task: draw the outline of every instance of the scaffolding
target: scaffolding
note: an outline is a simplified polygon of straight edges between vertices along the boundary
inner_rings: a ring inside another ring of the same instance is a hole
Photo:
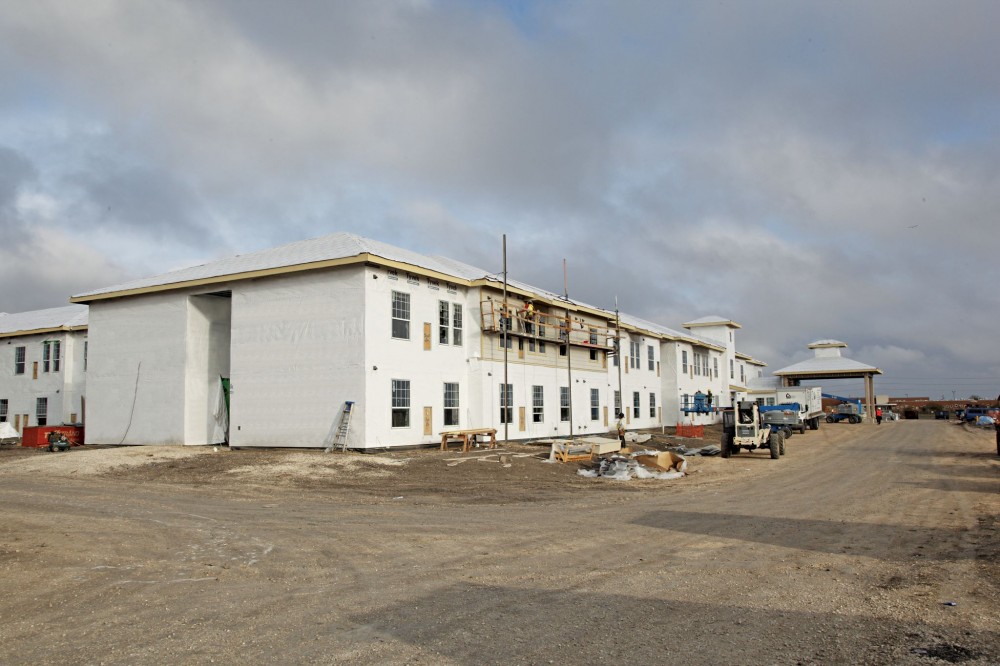
[[[481,328],[484,333],[500,333],[506,328],[508,336],[529,338],[561,345],[567,344],[584,348],[613,352],[616,348],[617,333],[613,327],[593,323],[572,315],[569,310],[562,314],[555,314],[537,309],[529,310],[526,305],[509,302],[505,308],[502,302],[488,298],[480,302]]]

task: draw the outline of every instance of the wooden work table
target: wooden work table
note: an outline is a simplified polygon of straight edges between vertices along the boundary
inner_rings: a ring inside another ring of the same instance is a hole
[[[441,433],[441,450],[447,450],[448,444],[456,442],[461,442],[463,452],[468,452],[478,441],[478,437],[483,436],[488,437],[488,448],[492,449],[496,448],[496,428],[479,428],[477,429],[470,429],[443,431]]]

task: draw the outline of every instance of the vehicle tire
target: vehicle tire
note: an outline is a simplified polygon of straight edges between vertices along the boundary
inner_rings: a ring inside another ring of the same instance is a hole
[[[852,415],[850,418],[850,423],[854,424],[858,424],[861,420],[859,416]]]
[[[772,433],[769,439],[770,457],[777,460],[780,456],[780,447],[782,446],[784,438],[781,433]]]
[[[779,444],[779,452],[781,456],[785,455],[785,442],[783,439]]]
[[[732,445],[731,444],[731,439],[727,433],[723,433],[721,437],[721,457],[725,458],[729,458],[731,454]]]
[[[834,417],[832,415],[828,415],[826,418],[826,422],[829,423],[834,423],[835,421]]]
[[[791,428],[787,427],[783,427],[785,428],[782,428],[781,433],[782,434],[784,439],[787,439],[791,437],[793,432]]]
[[[815,431],[819,429],[819,419],[820,418],[816,417],[810,420],[810,428]]]

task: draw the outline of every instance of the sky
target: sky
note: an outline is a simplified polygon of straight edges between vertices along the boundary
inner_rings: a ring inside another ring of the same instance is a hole
[[[877,394],[959,398],[1000,394],[1000,268],[997,218],[1000,200],[1000,4],[992,0],[693,1],[490,0],[294,0],[277,3],[260,0],[0,0],[0,312],[15,312],[64,305],[72,294],[219,258],[342,231],[500,271],[505,233],[510,277],[562,293],[565,258],[570,297],[622,311],[674,328],[705,315],[739,321],[738,347],[774,370],[812,356],[808,343],[831,338],[847,342],[846,356],[881,368]],[[858,395],[861,381],[830,382],[830,392]]]

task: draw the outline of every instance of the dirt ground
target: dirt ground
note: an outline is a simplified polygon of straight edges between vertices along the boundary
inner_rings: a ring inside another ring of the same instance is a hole
[[[376,455],[199,448],[76,448],[66,454],[6,447],[0,454],[0,664],[286,663],[417,664],[1000,664],[1000,465],[993,432],[942,421],[921,420],[871,425],[830,424],[787,440],[785,457],[771,461],[766,451],[691,460],[684,479],[613,481],[578,476],[579,464],[548,464],[546,448],[512,445],[509,468],[487,452],[408,451]]]

